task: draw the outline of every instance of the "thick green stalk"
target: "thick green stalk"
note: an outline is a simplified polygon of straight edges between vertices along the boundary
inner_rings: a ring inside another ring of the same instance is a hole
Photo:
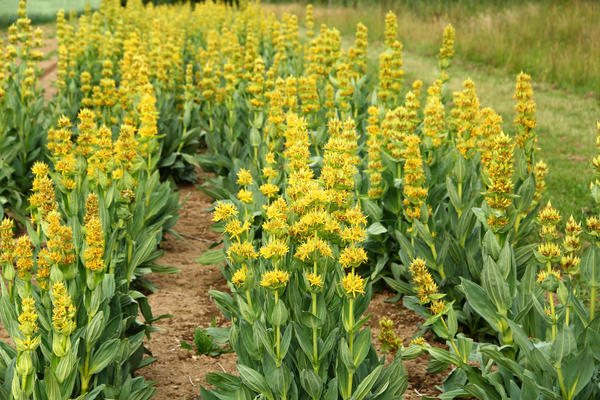
[[[276,350],[277,362],[277,366],[278,368],[281,364],[280,342],[280,335],[281,337],[280,331],[280,325],[278,324],[275,326],[276,330],[275,334],[276,338]],[[277,305],[279,298],[277,291],[275,291],[275,305]]]
[[[597,289],[594,287],[591,288],[590,307],[589,305],[590,311],[590,322],[593,321],[595,312],[596,304],[596,295]]]
[[[354,301],[352,298],[349,302],[349,311],[350,325],[353,330],[354,324]],[[349,371],[348,383],[347,390],[350,399],[352,396],[353,372]],[[354,358],[353,351],[354,331],[349,333],[349,347],[350,353]]]

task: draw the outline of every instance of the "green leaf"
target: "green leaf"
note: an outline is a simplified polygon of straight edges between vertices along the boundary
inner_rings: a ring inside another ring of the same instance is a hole
[[[354,362],[347,343],[345,339],[342,339],[339,348],[339,357],[342,363],[350,373],[355,371],[355,367]]]
[[[595,370],[595,365],[593,357],[590,352],[586,352],[582,355],[574,355],[570,361],[565,365],[563,369],[565,381],[569,398],[572,399],[584,389],[585,385],[592,384],[591,380]]]
[[[379,222],[374,222],[376,223],[371,224],[367,229],[368,234],[375,236],[387,233],[388,230]]]
[[[211,337],[207,335],[205,331],[199,326],[194,333],[194,341],[196,348],[197,354],[208,354],[212,351],[213,347],[213,341]]]
[[[470,306],[494,328],[498,332],[500,332],[502,324],[501,325],[502,320],[501,316],[497,313],[496,308],[490,300],[483,289],[478,285],[461,277],[461,285],[462,290],[465,295]]]
[[[580,267],[581,268],[582,280],[587,286],[594,287],[600,287],[600,250],[597,245],[593,244],[586,249],[582,257]]]
[[[355,390],[353,395],[351,399],[354,400],[361,400],[365,398],[379,377],[384,366],[380,365],[374,369],[367,377],[363,379]]]
[[[561,363],[563,359],[569,356],[577,350],[577,346],[575,334],[572,326],[567,326],[563,325],[560,329],[552,346],[552,354],[551,352],[552,359],[558,363]]]
[[[106,342],[105,342],[95,351],[93,353],[91,357],[91,365],[89,371],[90,374],[94,374],[99,372],[103,370],[118,354],[117,350],[119,346],[120,342],[118,339],[112,339]]]
[[[287,321],[289,313],[283,301],[278,301],[274,306],[270,316],[269,321],[274,325],[283,325]]]
[[[356,368],[358,368],[365,358],[371,348],[371,333],[370,328],[366,328],[359,333],[356,337],[354,342],[353,351],[352,358],[353,356],[353,363]]]
[[[213,265],[220,264],[226,261],[226,254],[223,248],[219,249],[207,251],[200,256],[195,262],[205,265]]]
[[[302,387],[312,399],[320,399],[321,394],[323,389],[323,384],[320,377],[312,370],[303,369],[300,374],[300,380]]]
[[[484,262],[481,278],[483,286],[488,297],[494,304],[496,309],[501,315],[505,315],[512,304],[509,287],[507,282],[500,271],[498,265],[488,256]]]
[[[270,400],[274,400],[273,394],[269,388],[265,379],[264,376],[257,371],[253,369],[242,364],[238,363],[237,368],[243,383],[252,390],[258,393],[266,396]]]
[[[376,202],[368,198],[362,198],[361,201],[362,208],[370,218],[374,221],[380,221],[383,217],[383,210],[378,206]]]

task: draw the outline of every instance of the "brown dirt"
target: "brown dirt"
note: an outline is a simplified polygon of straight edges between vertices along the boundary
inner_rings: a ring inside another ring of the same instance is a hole
[[[207,196],[193,188],[186,187],[181,189],[181,196],[191,195],[181,211],[180,218],[175,230],[186,237],[185,242],[168,234],[163,246],[168,253],[159,261],[163,264],[175,266],[181,269],[181,275],[154,275],[149,278],[159,289],[158,293],[148,296],[155,316],[166,313],[173,314],[172,318],[159,321],[154,325],[164,330],[154,334],[148,345],[157,361],[139,372],[148,379],[155,381],[158,392],[155,400],[195,399],[199,392],[199,384],[205,384],[204,377],[207,373],[221,371],[236,374],[235,364],[236,360],[235,354],[225,354],[218,357],[198,356],[181,348],[180,339],[191,343],[194,330],[198,326],[209,327],[214,317],[218,326],[225,326],[229,323],[222,316],[208,294],[209,289],[227,290],[226,282],[217,266],[204,267],[194,262],[206,250],[211,241],[218,240],[219,235],[210,230],[210,215],[205,212],[212,202]],[[403,338],[406,346],[417,329],[417,325],[424,320],[398,303],[388,304],[383,301],[391,297],[392,293],[379,293],[374,296],[368,312],[374,314],[369,323],[372,329],[374,341],[378,347],[377,336],[379,332],[378,321],[384,316],[394,320],[396,333]],[[425,370],[428,360],[427,356],[404,362],[409,378],[409,386],[404,399],[415,400],[424,395],[433,395],[438,393],[435,388],[444,378],[440,375],[428,375]]]

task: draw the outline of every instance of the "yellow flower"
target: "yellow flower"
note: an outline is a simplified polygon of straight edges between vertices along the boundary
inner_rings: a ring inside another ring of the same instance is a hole
[[[420,258],[415,258],[409,267],[413,278],[413,282],[417,290],[417,296],[423,305],[432,301],[432,296],[438,294],[438,286],[429,272],[424,260]]]
[[[269,184],[264,184],[260,186],[260,190],[262,194],[270,198],[277,196],[279,189],[276,185],[268,183]]]
[[[249,231],[251,225],[250,221],[245,221],[242,225],[242,222],[236,218],[237,219],[232,219],[228,220],[225,226],[225,232],[229,234],[232,239],[237,238],[244,233]]]
[[[321,275],[314,273],[307,273],[306,277],[312,289],[313,288],[319,288],[323,286],[323,280],[321,276]]]
[[[36,322],[38,318],[35,308],[35,300],[31,297],[27,297],[22,300],[22,311],[18,318],[19,323],[20,321],[19,329],[23,335],[27,338],[31,338],[39,329]]]
[[[242,186],[248,185],[252,185],[253,181],[250,171],[245,169],[240,169],[238,173],[237,174],[237,178],[238,178],[236,183],[239,185],[244,185]]]
[[[422,345],[425,343],[425,339],[422,336],[418,336],[420,337],[415,338],[412,340],[411,340],[410,344],[418,345]]]
[[[227,202],[218,202],[215,208],[212,221],[217,222],[230,219],[238,215],[238,211],[234,204]]]
[[[76,309],[72,302],[71,296],[67,292],[65,285],[61,282],[58,282],[53,285],[52,290],[53,313],[52,320],[54,329],[59,333],[65,336],[69,336],[76,328],[75,315]]]
[[[246,189],[240,189],[237,194],[237,198],[242,202],[247,204],[251,204],[253,201],[253,197],[252,192]]]
[[[278,257],[283,257],[288,253],[289,249],[288,245],[283,241],[278,239],[274,239],[269,243],[261,248],[260,251],[261,256],[265,258]]]
[[[227,251],[228,256],[230,260],[240,263],[248,259],[255,259],[259,256],[254,249],[252,243],[246,242],[236,242],[231,244],[231,245]]]
[[[297,251],[295,257],[303,261],[306,261],[310,258],[316,257],[318,255],[325,257],[333,257],[333,253],[327,242],[317,237],[311,237],[306,241],[299,246]]]
[[[288,272],[280,270],[275,270],[271,271],[268,271],[264,273],[261,280],[260,285],[272,289],[276,289],[281,287],[285,287],[290,276]]]
[[[344,248],[340,254],[339,263],[345,268],[356,268],[361,264],[367,262],[367,255],[364,249],[360,247],[350,246]]]
[[[439,315],[443,313],[446,307],[446,304],[444,300],[434,300],[430,305],[430,311],[431,311],[433,315]]]
[[[554,259],[558,257],[560,257],[560,247],[556,244],[552,242],[546,242],[538,245],[538,251],[542,256],[547,258],[550,259]]]
[[[232,282],[233,283],[239,287],[243,286],[245,284],[246,276],[246,270],[245,268],[241,268],[236,271],[233,275],[231,280]]]
[[[33,258],[33,245],[29,237],[25,235],[20,237],[16,241],[15,251],[14,254],[18,258],[16,262],[16,268],[18,272],[19,278],[23,280],[28,280],[30,276],[29,274],[34,265]]]
[[[85,235],[87,247],[84,252],[83,256],[86,268],[95,272],[100,271],[104,266],[104,248],[105,244],[101,221],[99,216],[91,216],[85,226]]]
[[[351,272],[345,276],[342,280],[342,284],[345,292],[353,298],[355,299],[357,294],[364,294],[365,280],[355,273]]]
[[[353,226],[345,227],[341,234],[342,240],[345,242],[354,243],[361,242],[365,240],[367,236],[367,232],[363,227],[358,225]]]

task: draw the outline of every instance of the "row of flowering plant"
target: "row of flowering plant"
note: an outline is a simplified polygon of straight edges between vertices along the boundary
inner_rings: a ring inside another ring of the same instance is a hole
[[[26,205],[25,198],[31,186],[32,177],[30,171],[34,162],[41,159],[45,156],[43,144],[48,121],[46,117],[43,91],[39,79],[42,72],[39,68],[39,62],[44,56],[41,50],[43,43],[42,32],[40,28],[34,30],[26,13],[26,1],[19,1],[18,20],[8,28],[8,40],[6,44],[0,39],[0,110],[0,151],[2,155],[0,162],[0,217],[4,216],[4,210],[8,209],[20,219],[24,218]]]
[[[371,285],[358,274],[358,267],[368,259],[361,245],[367,235],[365,227],[367,222],[353,193],[357,140],[352,121],[347,121],[343,130],[338,120],[332,120],[333,132],[323,150],[323,168],[317,172],[309,166],[309,138],[305,120],[290,112],[286,118],[284,133],[285,141],[283,153],[269,153],[265,162],[271,167],[283,180],[282,189],[267,182],[261,185],[255,183],[249,170],[240,169],[237,175],[238,192],[236,200],[218,202],[215,208],[214,220],[223,225],[229,268],[224,271],[233,295],[214,291],[210,292],[224,315],[232,321],[230,337],[231,345],[237,355],[239,377],[219,373],[207,375],[207,381],[216,386],[218,390],[203,389],[201,396],[206,399],[229,398],[251,398],[258,394],[269,399],[332,399],[399,398],[407,387],[406,374],[399,356],[385,368],[384,358],[379,358],[371,342],[371,330],[364,327],[369,317],[363,316],[369,304],[372,292]]]
[[[0,397],[20,399],[123,398],[150,399],[156,391],[143,377],[134,377],[134,371],[153,361],[142,342],[154,329],[151,325],[158,318],[153,315],[146,296],[136,289],[155,289],[143,276],[151,272],[176,272],[173,268],[158,266],[155,261],[163,254],[156,248],[164,233],[175,224],[180,203],[170,184],[160,182],[158,169],[160,151],[155,91],[148,78],[146,61],[141,57],[136,59],[139,68],[134,87],[129,94],[132,103],[127,117],[120,126],[91,109],[79,110],[76,126],[66,115],[58,118],[57,126],[49,130],[47,140],[50,163],[37,162],[31,169],[34,177],[29,202],[30,219],[25,222],[27,233],[16,236],[14,221],[5,218],[0,228],[2,275],[0,306],[3,323],[16,347],[3,343],[0,380]]]

